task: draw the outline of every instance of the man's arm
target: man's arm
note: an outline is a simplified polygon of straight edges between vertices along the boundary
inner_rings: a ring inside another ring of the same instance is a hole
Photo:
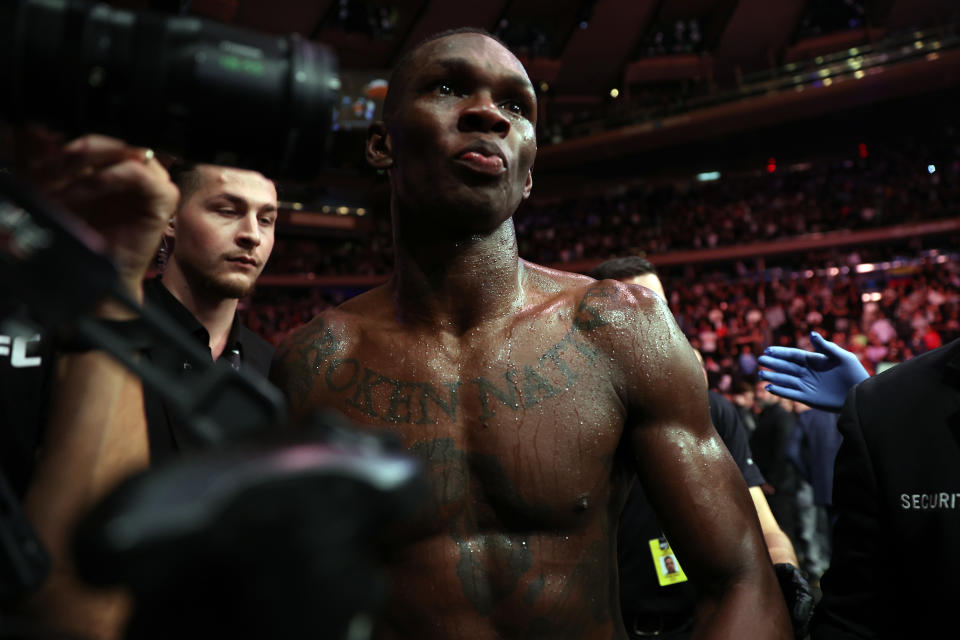
[[[774,564],[785,563],[799,566],[793,545],[774,517],[761,487],[765,480],[753,461],[747,435],[747,429],[734,406],[721,394],[709,391],[711,417],[718,433],[740,469],[747,484],[754,504],[771,560]]]
[[[128,474],[146,467],[148,463],[142,389],[138,379],[110,356],[101,351],[63,356],[59,359],[55,376],[55,394],[45,439],[34,477],[25,497],[25,511],[51,556],[52,568],[49,578],[26,605],[28,612],[54,626],[90,638],[117,638],[128,609],[126,596],[120,591],[94,591],[77,581],[70,553],[70,534],[79,517]]]
[[[762,488],[765,480],[753,460],[748,440],[746,427],[732,403],[719,393],[709,391],[711,417],[718,433],[739,467],[748,486],[761,527],[762,533],[788,609],[796,638],[807,638],[814,601],[808,582],[801,571],[793,544],[774,517]]]
[[[751,486],[749,490],[761,527],[763,535],[772,563],[777,564],[784,563],[799,566],[795,550],[789,538],[783,531],[777,522],[771,510],[764,494],[760,486]]]
[[[630,343],[618,345],[634,355],[624,372],[626,384],[626,402],[630,419],[628,436],[640,479],[671,543],[702,590],[697,617],[697,638],[791,638],[792,634],[788,615],[765,547],[755,509],[740,472],[710,422],[705,381],[696,358],[665,304],[656,296],[631,288],[625,295],[634,297],[639,316],[631,331],[619,332]]]
[[[94,352],[62,354],[57,363],[49,418],[36,469],[24,500],[25,510],[54,561],[50,578],[25,607],[45,622],[90,638],[117,638],[128,607],[123,593],[96,592],[77,581],[70,553],[70,535],[79,517],[127,475],[148,466],[148,445],[141,384],[137,378],[105,352]],[[98,229],[107,241],[117,265],[122,284],[135,299],[142,302],[142,280],[158,244],[163,229],[175,209],[178,193],[162,166],[145,151],[103,136],[87,136],[32,161],[41,190]],[[96,316],[111,320],[128,320],[134,316],[130,311],[108,300],[97,307]]]
[[[270,367],[269,380],[284,394],[292,424],[299,424],[312,410],[317,408],[313,395],[315,382],[317,378],[315,371],[311,368],[311,364],[340,349],[341,338],[334,334],[327,319],[331,312],[328,311],[317,316],[306,324],[294,330],[280,342],[274,354]]]

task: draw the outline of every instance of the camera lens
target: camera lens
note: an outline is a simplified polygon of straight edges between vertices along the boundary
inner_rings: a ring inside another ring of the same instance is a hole
[[[168,16],[149,12],[131,12],[74,0],[0,0],[0,57],[0,82],[12,91],[0,105],[0,112],[15,122],[37,121],[70,134],[97,132],[120,137],[132,143],[170,151],[192,160],[257,169],[275,178],[311,179],[323,165],[339,86],[336,60],[331,50],[298,37],[265,35],[195,17]]]

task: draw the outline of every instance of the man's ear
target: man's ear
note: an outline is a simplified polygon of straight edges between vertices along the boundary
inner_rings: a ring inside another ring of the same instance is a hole
[[[532,168],[528,170],[527,175],[523,189],[523,193],[522,197],[524,201],[530,196],[532,189],[533,183],[532,172]]]
[[[365,154],[368,165],[375,169],[384,170],[390,169],[394,163],[392,148],[392,140],[388,132],[386,125],[381,121],[377,121],[369,126],[367,136]]]
[[[176,216],[171,216],[163,232],[163,237],[173,239],[175,238],[176,220]]]

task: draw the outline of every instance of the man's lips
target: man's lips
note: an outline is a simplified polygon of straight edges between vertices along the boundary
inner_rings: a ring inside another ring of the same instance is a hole
[[[506,170],[506,161],[501,151],[494,144],[479,142],[471,145],[459,151],[455,157],[457,161],[475,171],[491,175],[498,175]]]
[[[231,257],[228,257],[226,261],[250,267],[257,267],[258,265],[257,261],[251,257],[245,256],[235,256]]]
[[[458,158],[460,161],[483,173],[498,174],[504,170],[504,165],[502,159],[497,156],[487,156],[477,152],[472,151],[461,154]]]

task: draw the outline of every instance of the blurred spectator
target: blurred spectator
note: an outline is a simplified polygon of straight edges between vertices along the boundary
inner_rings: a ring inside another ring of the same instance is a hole
[[[817,582],[829,566],[831,529],[828,509],[832,502],[833,469],[836,456],[842,439],[837,428],[837,414],[809,407],[799,402],[794,402],[797,426],[788,445],[787,455],[799,471],[804,483],[800,497],[800,534],[804,568],[813,584]]]
[[[779,170],[774,174],[729,175],[716,182],[647,184],[610,195],[531,203],[516,216],[520,254],[525,258],[549,264],[644,252],[657,256],[669,251],[721,247],[843,229],[866,229],[960,215],[960,153],[955,133],[946,133],[934,153],[945,158],[936,174],[930,175],[924,163],[916,159],[920,151],[895,145],[888,151],[877,148],[868,159],[837,158]]]
[[[750,446],[757,466],[766,479],[764,489],[773,515],[791,541],[799,556],[801,552],[800,521],[797,498],[801,478],[798,470],[787,456],[787,446],[797,426],[793,413],[785,407],[786,401],[766,391],[764,382],[755,387],[757,426],[750,439]]]
[[[785,168],[772,175],[725,175],[720,182],[649,184],[602,197],[529,202],[516,218],[520,256],[563,267],[562,263],[647,252],[659,256],[670,250],[732,245],[846,228],[866,228],[960,214],[960,140],[951,128],[937,140],[895,141],[872,145],[869,159],[834,158],[813,162],[795,171]],[[775,269],[761,261],[660,270],[679,326],[704,356],[711,386],[732,396],[742,383],[755,375],[754,355],[769,345],[809,346],[808,331],[817,330],[857,355],[871,374],[960,336],[960,270],[953,264],[939,262],[947,256],[919,253],[924,241],[912,237],[895,246],[873,245],[782,255]],[[344,238],[279,235],[267,274],[372,275],[388,273],[392,262],[388,220],[372,212],[372,230],[361,236]],[[244,320],[275,341],[322,309],[357,292],[262,288],[255,295],[255,308]],[[936,174],[931,175],[918,157],[938,157]],[[930,238],[942,247],[960,246],[960,238]],[[876,265],[862,274],[856,268],[866,262]]]

